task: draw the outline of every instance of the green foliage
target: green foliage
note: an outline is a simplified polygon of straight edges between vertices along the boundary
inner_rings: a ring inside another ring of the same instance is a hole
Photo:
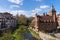
[[[42,40],[39,35],[40,34],[38,34],[31,29],[28,30],[31,32],[32,36],[38,39],[38,40]]]
[[[12,34],[11,36],[11,31],[7,30],[6,32],[6,30],[2,33],[3,35],[4,36],[0,37],[0,40],[11,40],[12,36],[11,38]]]
[[[26,26],[19,26],[19,27],[15,32],[13,35],[15,38],[15,40],[24,40],[24,36],[27,32],[28,34],[28,30]]]
[[[44,30],[40,30],[42,31],[41,32],[46,33],[48,32]]]
[[[28,17],[28,19],[25,15],[21,14],[19,17],[18,13],[16,16],[18,24],[22,25],[26,25],[29,26],[34,17]]]
[[[18,23],[23,25],[27,25],[27,17],[26,16],[21,14],[19,17],[18,22]]]
[[[53,34],[53,33],[49,35],[55,37],[57,37]]]
[[[16,16],[18,25],[17,24],[18,28],[12,32],[11,31],[3,32],[3,36],[1,38],[0,36],[0,40],[24,40],[24,37],[26,33],[30,33],[30,32],[27,27],[31,22],[31,21],[33,18],[32,17],[28,19],[27,18],[25,15],[20,15],[19,17],[18,13]],[[32,29],[31,31],[33,32]],[[35,34],[34,33],[34,35],[35,35]]]
[[[19,28],[15,30],[16,31],[12,34],[10,31],[5,32],[7,31],[3,32],[3,37],[0,37],[0,40],[24,40],[24,35],[29,32],[27,27],[22,25],[23,26],[19,26]]]

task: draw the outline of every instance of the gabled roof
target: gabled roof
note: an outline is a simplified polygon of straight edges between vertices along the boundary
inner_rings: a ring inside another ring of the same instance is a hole
[[[38,16],[38,17],[40,21],[45,21],[43,20],[48,21],[52,21],[53,23],[53,17],[51,16]]]

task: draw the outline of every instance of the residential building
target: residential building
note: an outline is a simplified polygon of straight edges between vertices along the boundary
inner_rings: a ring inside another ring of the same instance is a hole
[[[7,12],[3,13],[0,13],[0,30],[2,30],[10,28],[16,27],[17,24],[16,19],[13,15]]]

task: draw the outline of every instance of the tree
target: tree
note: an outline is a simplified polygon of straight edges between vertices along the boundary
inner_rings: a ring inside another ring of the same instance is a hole
[[[0,38],[0,40],[11,40],[12,38],[11,31],[9,30],[5,30],[5,32],[4,30],[2,34],[4,35]]]
[[[30,25],[32,20],[35,18],[31,16],[31,17],[28,18],[28,25]]]
[[[26,16],[21,14],[18,20],[20,24],[25,25],[27,25],[27,17]]]
[[[18,13],[16,14],[17,24],[19,21],[19,14]]]
[[[24,36],[28,31],[27,27],[25,26],[20,26],[15,32],[13,35],[15,38],[15,40],[24,40]]]

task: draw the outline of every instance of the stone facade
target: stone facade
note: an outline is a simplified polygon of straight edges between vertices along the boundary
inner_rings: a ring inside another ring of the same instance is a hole
[[[34,19],[33,19],[31,24],[33,29],[36,31],[44,30],[47,31],[53,31],[57,29],[57,20],[56,15],[56,11],[53,5],[51,9],[49,12],[49,14],[43,13],[43,15],[41,16],[36,14]]]
[[[10,28],[16,27],[17,24],[16,19],[13,15],[7,12],[3,13],[0,13],[0,30],[2,30]]]
[[[58,26],[60,26],[60,14],[57,15]]]

